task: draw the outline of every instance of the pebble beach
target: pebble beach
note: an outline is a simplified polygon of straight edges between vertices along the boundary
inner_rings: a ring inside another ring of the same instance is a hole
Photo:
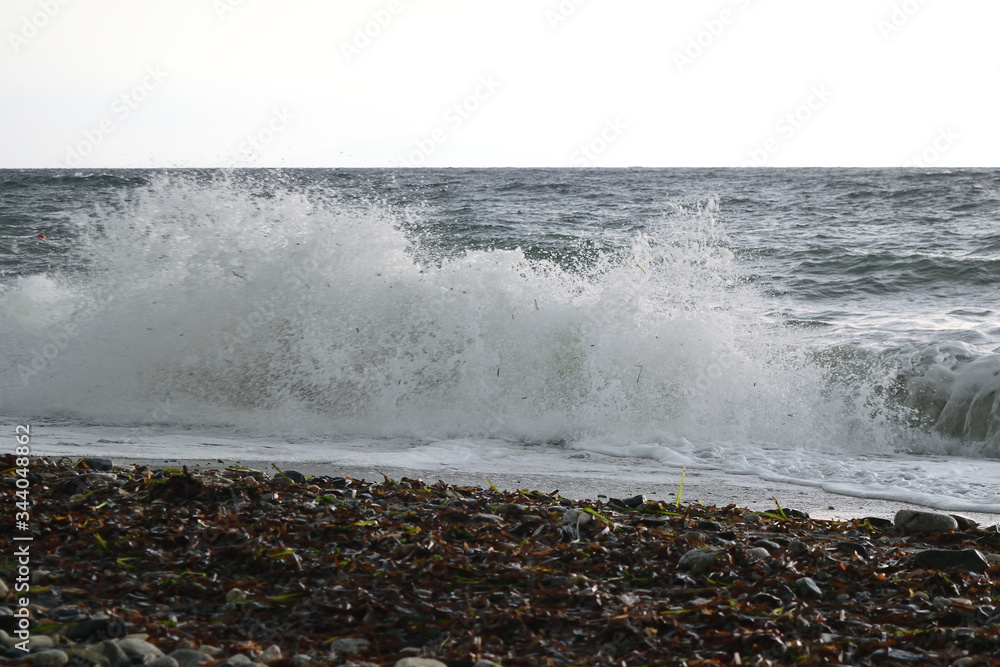
[[[30,467],[30,590],[19,591],[17,562],[9,548],[0,571],[0,653],[6,662],[58,667],[65,665],[348,665],[412,667],[512,665],[665,665],[884,664],[953,665],[997,664],[999,612],[1000,536],[997,527],[961,515],[902,508],[891,514],[830,521],[776,502],[767,510],[641,495],[578,501],[547,489],[504,490],[494,485],[470,486],[406,477],[365,478],[243,466],[189,469],[90,459],[36,459]],[[3,458],[4,513],[15,505],[15,460]],[[14,546],[14,522],[6,516],[0,529]],[[29,613],[27,633],[20,628],[25,608]]]

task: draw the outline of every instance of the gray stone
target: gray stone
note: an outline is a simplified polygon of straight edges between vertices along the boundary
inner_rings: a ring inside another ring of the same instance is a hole
[[[6,599],[9,594],[9,588],[5,581],[0,577],[0,600]]]
[[[237,588],[233,588],[228,591],[225,598],[227,604],[237,604],[247,602],[247,597],[245,592]]]
[[[91,665],[101,667],[110,667],[110,662],[106,656],[94,647],[86,647],[84,648],[78,648],[64,649],[68,655],[73,664]]]
[[[945,514],[904,509],[897,512],[894,519],[894,525],[905,534],[912,534],[941,532],[957,530],[959,525],[955,518]]]
[[[157,658],[151,662],[147,663],[146,667],[179,667],[179,663],[173,657],[167,656],[162,656]]]
[[[757,539],[752,545],[756,547],[760,547],[766,549],[770,552],[776,551],[780,549],[780,545],[770,540],[764,539]]]
[[[951,517],[955,519],[958,524],[960,530],[973,530],[979,527],[979,523],[963,515],[957,514],[950,514]]]
[[[119,641],[119,648],[127,655],[131,658],[136,657],[141,657],[147,662],[165,655],[158,647],[144,640],[132,638],[127,638]]]
[[[250,658],[243,654],[236,654],[236,655],[229,657],[227,661],[235,667],[247,667],[253,662]]]
[[[204,645],[199,646],[198,650],[212,658],[216,659],[224,657],[225,651],[218,647],[202,644]]]
[[[262,651],[258,657],[258,661],[267,664],[274,662],[282,658],[281,648],[276,645],[271,645]]]
[[[754,547],[747,550],[746,555],[751,558],[758,560],[766,559],[771,557],[770,552],[766,548],[760,547]]]
[[[16,642],[4,631],[0,629],[0,647],[7,648],[12,648]]]
[[[62,667],[69,662],[69,657],[67,653],[61,650],[56,649],[40,651],[31,655],[29,659],[31,664],[35,667]]]
[[[925,655],[899,649],[889,648],[877,649],[871,656],[877,663],[889,662],[890,664],[895,663],[902,663],[915,664],[923,662],[927,659]]]
[[[173,658],[177,663],[179,667],[197,667],[202,664],[211,660],[211,658],[205,654],[195,650],[189,649],[179,649],[170,653],[168,657]]]
[[[129,657],[120,647],[116,642],[105,640],[94,649],[100,651],[108,661],[111,667],[114,667],[119,664],[127,665],[130,661]]]
[[[411,657],[407,657],[398,661],[395,665],[395,667],[448,667],[444,663],[434,659]]]
[[[80,479],[85,481],[92,486],[97,486],[101,485],[112,484],[117,481],[117,474],[106,472],[91,472],[80,477]]]
[[[728,556],[725,551],[708,549],[694,549],[685,553],[681,558],[678,564],[679,569],[687,569],[695,572],[703,570],[709,567]]]
[[[303,473],[293,470],[288,470],[280,472],[275,471],[272,480],[278,482],[282,481],[287,483],[289,481],[296,484],[305,484],[307,480],[305,475]]]
[[[112,471],[114,466],[112,459],[100,458],[84,458],[83,461],[87,467],[93,470],[106,471]]]
[[[352,655],[365,650],[370,646],[369,640],[362,638],[342,638],[332,641],[330,648],[331,652],[346,655]]]
[[[809,577],[802,577],[795,582],[795,590],[802,598],[813,598],[817,599],[822,597],[822,592],[813,579]]]
[[[911,563],[918,568],[934,570],[941,570],[957,568],[975,572],[986,572],[990,566],[983,554],[976,549],[950,550],[930,549],[915,554]]]
[[[788,552],[793,555],[802,555],[809,552],[809,547],[803,542],[794,538],[789,544],[787,548]]]
[[[55,646],[55,642],[51,636],[39,634],[41,635],[32,635],[30,636],[28,645],[30,649],[35,650],[54,648]]]

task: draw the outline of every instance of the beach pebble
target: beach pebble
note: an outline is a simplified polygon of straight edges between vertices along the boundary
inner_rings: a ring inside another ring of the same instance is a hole
[[[94,649],[100,652],[106,658],[112,667],[120,663],[127,664],[130,659],[115,641],[105,640]]]
[[[170,656],[162,656],[157,658],[151,662],[147,663],[146,667],[179,667],[179,662]]]
[[[642,494],[620,500],[614,499],[620,504],[626,507],[634,509],[638,508],[646,503],[646,497]]]
[[[197,667],[202,664],[211,660],[209,656],[193,649],[182,648],[174,651],[167,656],[176,661],[178,667]]]
[[[788,545],[787,549],[789,553],[796,556],[805,554],[809,552],[809,547],[803,541],[794,538]]]
[[[574,525],[585,525],[594,520],[593,516],[587,512],[583,512],[574,508],[569,508],[563,513],[562,522]]]
[[[198,647],[198,650],[212,658],[222,658],[226,652],[224,650],[218,647],[203,644]]]
[[[448,667],[444,663],[434,659],[421,658],[415,657],[407,657],[400,660],[395,663],[395,667]]]
[[[812,598],[817,599],[822,597],[822,592],[813,579],[809,577],[802,577],[795,582],[795,590],[802,598]]]
[[[681,558],[678,564],[679,569],[687,569],[696,572],[710,567],[717,562],[728,556],[725,551],[708,549],[694,549],[685,553]]]
[[[975,572],[986,572],[990,567],[989,563],[980,551],[974,549],[954,550],[929,549],[918,553],[912,558],[912,563],[915,567],[924,569],[941,570],[953,568],[959,568]]]
[[[227,662],[234,667],[247,667],[252,664],[253,661],[250,658],[243,654],[237,654],[228,658]]]
[[[718,522],[705,520],[703,520],[698,522],[696,528],[701,531],[714,532],[719,532],[722,530],[722,526]]]
[[[131,638],[127,638],[120,641],[118,645],[130,658],[141,657],[146,662],[164,656],[164,653],[156,646],[144,640]]]
[[[958,524],[959,529],[964,530],[973,530],[979,527],[979,523],[961,514],[950,514],[951,517],[955,519]]]
[[[271,645],[264,649],[258,656],[258,661],[265,664],[269,664],[282,658],[281,648],[276,645]]]
[[[895,663],[905,663],[914,664],[923,662],[927,659],[925,655],[894,648],[884,648],[877,650],[871,654],[871,658],[877,663],[889,662],[890,664]]]
[[[753,544],[754,547],[760,547],[772,552],[780,549],[780,545],[770,540],[764,539],[757,539]]]
[[[331,652],[346,655],[352,655],[368,649],[370,645],[369,640],[362,638],[342,638],[332,641],[330,648]]]
[[[103,458],[92,458],[88,457],[83,459],[83,463],[90,469],[102,471],[112,471],[114,467],[113,461],[111,459]]]
[[[70,658],[66,652],[56,649],[51,650],[46,650],[32,654],[29,658],[30,663],[35,667],[62,667],[68,663]]]
[[[108,659],[103,654],[98,651],[87,648],[75,648],[66,650],[71,662],[69,663],[75,667],[89,667],[93,666],[98,667],[109,665]],[[121,665],[127,665],[131,662],[127,659],[124,663],[118,663]]]
[[[305,475],[303,473],[293,470],[283,471],[284,475],[280,472],[275,472],[272,478],[272,482],[283,483],[288,483],[289,480],[296,484],[305,484],[307,480]]]
[[[39,634],[30,636],[28,647],[33,650],[47,649],[55,647],[55,642],[52,637],[47,635]]]
[[[228,604],[237,604],[246,602],[247,598],[245,592],[237,588],[233,588],[228,591],[225,599]]]
[[[758,560],[763,560],[771,557],[771,553],[766,549],[762,547],[754,547],[746,550],[746,555],[751,558]]]
[[[959,525],[956,519],[949,515],[937,513],[902,509],[897,512],[894,519],[894,525],[904,533],[913,534],[950,531],[958,529]]]

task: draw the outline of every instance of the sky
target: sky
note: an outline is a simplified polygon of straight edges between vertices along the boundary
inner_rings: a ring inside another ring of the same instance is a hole
[[[213,167],[746,167],[844,166],[1000,167],[1000,51],[997,47],[1000,3],[992,0],[255,0],[2,0],[0,7],[0,168]]]

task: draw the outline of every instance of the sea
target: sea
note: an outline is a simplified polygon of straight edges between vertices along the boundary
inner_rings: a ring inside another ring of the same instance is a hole
[[[296,461],[377,462],[428,470],[581,472],[612,479],[642,471],[676,480],[684,467],[960,511],[1000,512],[1000,169],[641,169],[556,169],[0,170],[0,435],[14,451],[16,425],[31,425],[32,454]]]

